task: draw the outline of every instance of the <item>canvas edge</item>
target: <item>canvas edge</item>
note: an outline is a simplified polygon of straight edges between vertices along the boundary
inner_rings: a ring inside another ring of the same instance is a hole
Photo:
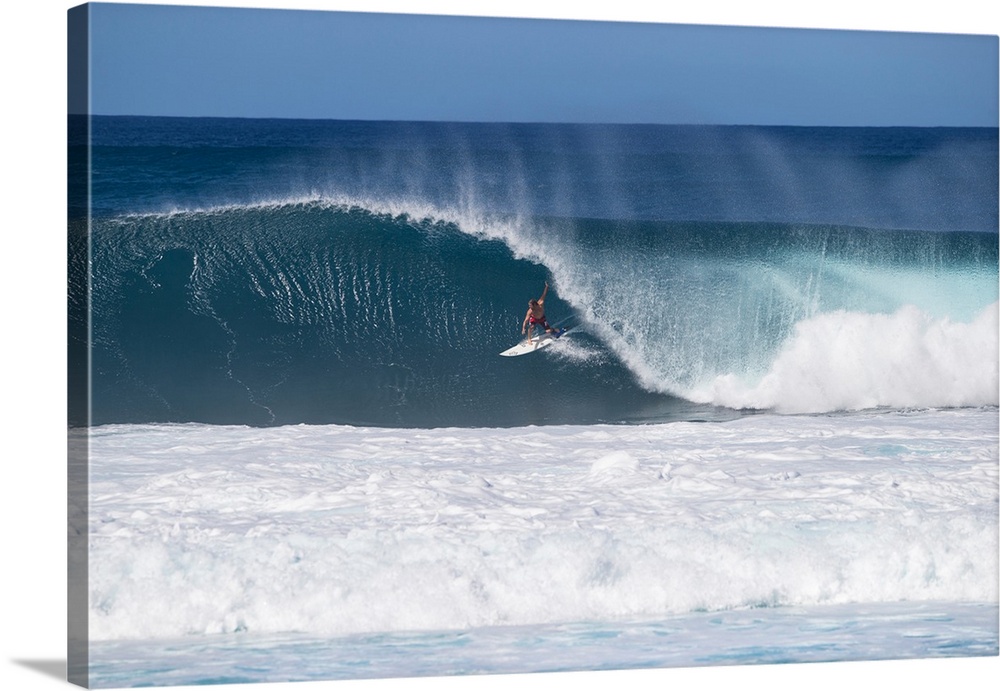
[[[89,554],[88,550],[89,474],[90,360],[89,204],[90,120],[89,78],[90,46],[90,6],[82,5],[67,9],[67,342],[67,652],[66,681],[89,688]]]

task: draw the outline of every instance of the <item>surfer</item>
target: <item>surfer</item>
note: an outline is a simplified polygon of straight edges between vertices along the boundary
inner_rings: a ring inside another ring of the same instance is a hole
[[[522,325],[522,334],[527,334],[527,339],[530,344],[534,326],[539,326],[544,329],[546,333],[554,333],[558,336],[560,332],[549,325],[545,316],[544,303],[549,287],[548,281],[546,283],[540,298],[529,300],[529,307]]]

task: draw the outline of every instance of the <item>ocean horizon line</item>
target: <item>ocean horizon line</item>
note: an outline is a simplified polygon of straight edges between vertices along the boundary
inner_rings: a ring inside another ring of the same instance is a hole
[[[482,126],[544,126],[567,127],[624,127],[663,128],[734,128],[785,129],[891,130],[1000,130],[1000,125],[930,125],[884,124],[856,125],[834,124],[734,123],[658,122],[575,121],[549,120],[482,120],[353,118],[252,115],[197,115],[94,113],[67,113],[69,118],[89,117],[94,118],[148,120],[181,120],[194,121],[221,120],[302,123],[324,123],[401,124]]]

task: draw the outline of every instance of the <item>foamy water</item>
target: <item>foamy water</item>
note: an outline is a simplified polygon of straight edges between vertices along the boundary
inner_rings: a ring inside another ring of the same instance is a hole
[[[995,302],[968,323],[933,317],[910,304],[892,314],[860,314],[841,311],[819,315],[797,324],[793,335],[783,347],[764,376],[752,384],[733,374],[717,377],[710,385],[694,392],[692,399],[738,408],[764,408],[786,413],[805,413],[885,407],[997,405],[999,386],[997,352],[998,306]]]
[[[754,416],[726,423],[617,426],[410,430],[327,426],[294,426],[261,429],[199,425],[106,426],[92,429],[90,540],[91,639],[160,639],[219,633],[350,635],[368,632],[459,629],[635,619],[747,607],[927,601],[995,603],[997,580],[997,410],[987,408],[820,416]]]

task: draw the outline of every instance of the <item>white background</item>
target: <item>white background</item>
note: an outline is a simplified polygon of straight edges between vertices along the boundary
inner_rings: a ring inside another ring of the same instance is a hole
[[[65,364],[65,138],[66,10],[78,3],[38,0],[5,3],[0,24],[0,48],[3,52],[2,163],[0,230],[0,277],[3,300],[2,360],[5,364],[1,416],[6,445],[0,457],[5,472],[2,481],[3,541],[0,547],[2,653],[0,657],[0,689],[15,691],[64,688],[66,583]],[[183,4],[641,21],[997,34],[1000,9],[985,0],[950,0],[931,3],[910,3],[897,0],[846,0],[836,3],[722,0],[670,3],[647,0],[570,1],[546,0],[282,0],[238,2],[191,0]],[[359,690],[372,691],[525,689],[621,687],[632,689],[746,688],[755,689],[993,689],[1000,679],[1000,658],[876,662],[452,678],[239,685],[214,688],[265,691]]]

